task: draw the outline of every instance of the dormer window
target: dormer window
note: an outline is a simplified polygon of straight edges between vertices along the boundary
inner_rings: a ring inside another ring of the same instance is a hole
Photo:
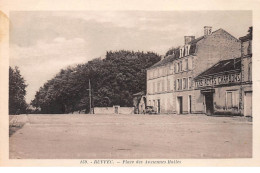
[[[183,47],[181,48],[180,49],[180,58],[184,56],[184,47]]]
[[[190,51],[190,45],[185,45],[185,56],[188,56]]]

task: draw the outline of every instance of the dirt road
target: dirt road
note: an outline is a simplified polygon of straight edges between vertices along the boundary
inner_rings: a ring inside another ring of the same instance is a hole
[[[211,117],[203,115],[84,115],[30,115],[26,116],[26,122],[24,126],[10,137],[10,159],[17,159],[103,159],[101,158],[122,159],[129,158],[136,159],[141,158],[145,159],[158,158],[170,158],[174,159],[189,158],[247,158],[252,156],[252,123],[245,118],[241,117]]]

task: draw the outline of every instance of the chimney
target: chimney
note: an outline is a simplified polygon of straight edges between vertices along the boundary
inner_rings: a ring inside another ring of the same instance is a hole
[[[195,39],[195,36],[184,36],[185,45],[191,42],[191,41]]]
[[[204,26],[204,36],[207,36],[212,34],[212,27],[210,26]]]

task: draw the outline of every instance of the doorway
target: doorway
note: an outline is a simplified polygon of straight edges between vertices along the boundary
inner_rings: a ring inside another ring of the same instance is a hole
[[[178,96],[180,97],[177,97],[177,114],[183,114],[183,101],[182,96]]]
[[[208,93],[204,93],[205,97],[206,112],[207,115],[213,115],[214,111],[213,102],[213,92],[206,92]]]
[[[189,95],[188,100],[188,113],[191,114],[192,112],[192,97],[193,96]]]
[[[158,99],[158,113],[160,113],[160,99]]]
[[[250,92],[245,92],[244,99],[244,116],[252,116],[252,91],[248,91]]]

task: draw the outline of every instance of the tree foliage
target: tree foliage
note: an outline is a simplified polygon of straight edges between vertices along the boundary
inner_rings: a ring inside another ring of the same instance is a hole
[[[89,111],[89,80],[91,81],[93,106],[110,106],[114,105],[127,106],[133,106],[132,99],[133,101],[133,94],[146,89],[146,69],[160,60],[160,56],[151,52],[137,52],[121,50],[122,51],[110,51],[106,53],[106,59],[97,58],[85,64],[80,64],[74,67],[68,67],[67,69],[63,69],[52,79],[46,82],[39,90],[36,94],[34,100],[32,100],[31,105],[35,107],[43,113],[67,113],[84,110]]]
[[[19,70],[18,67],[13,68],[9,67],[9,113],[10,115],[21,114],[26,113],[27,105],[25,99],[26,91],[25,89],[27,86],[24,79],[21,75]]]

